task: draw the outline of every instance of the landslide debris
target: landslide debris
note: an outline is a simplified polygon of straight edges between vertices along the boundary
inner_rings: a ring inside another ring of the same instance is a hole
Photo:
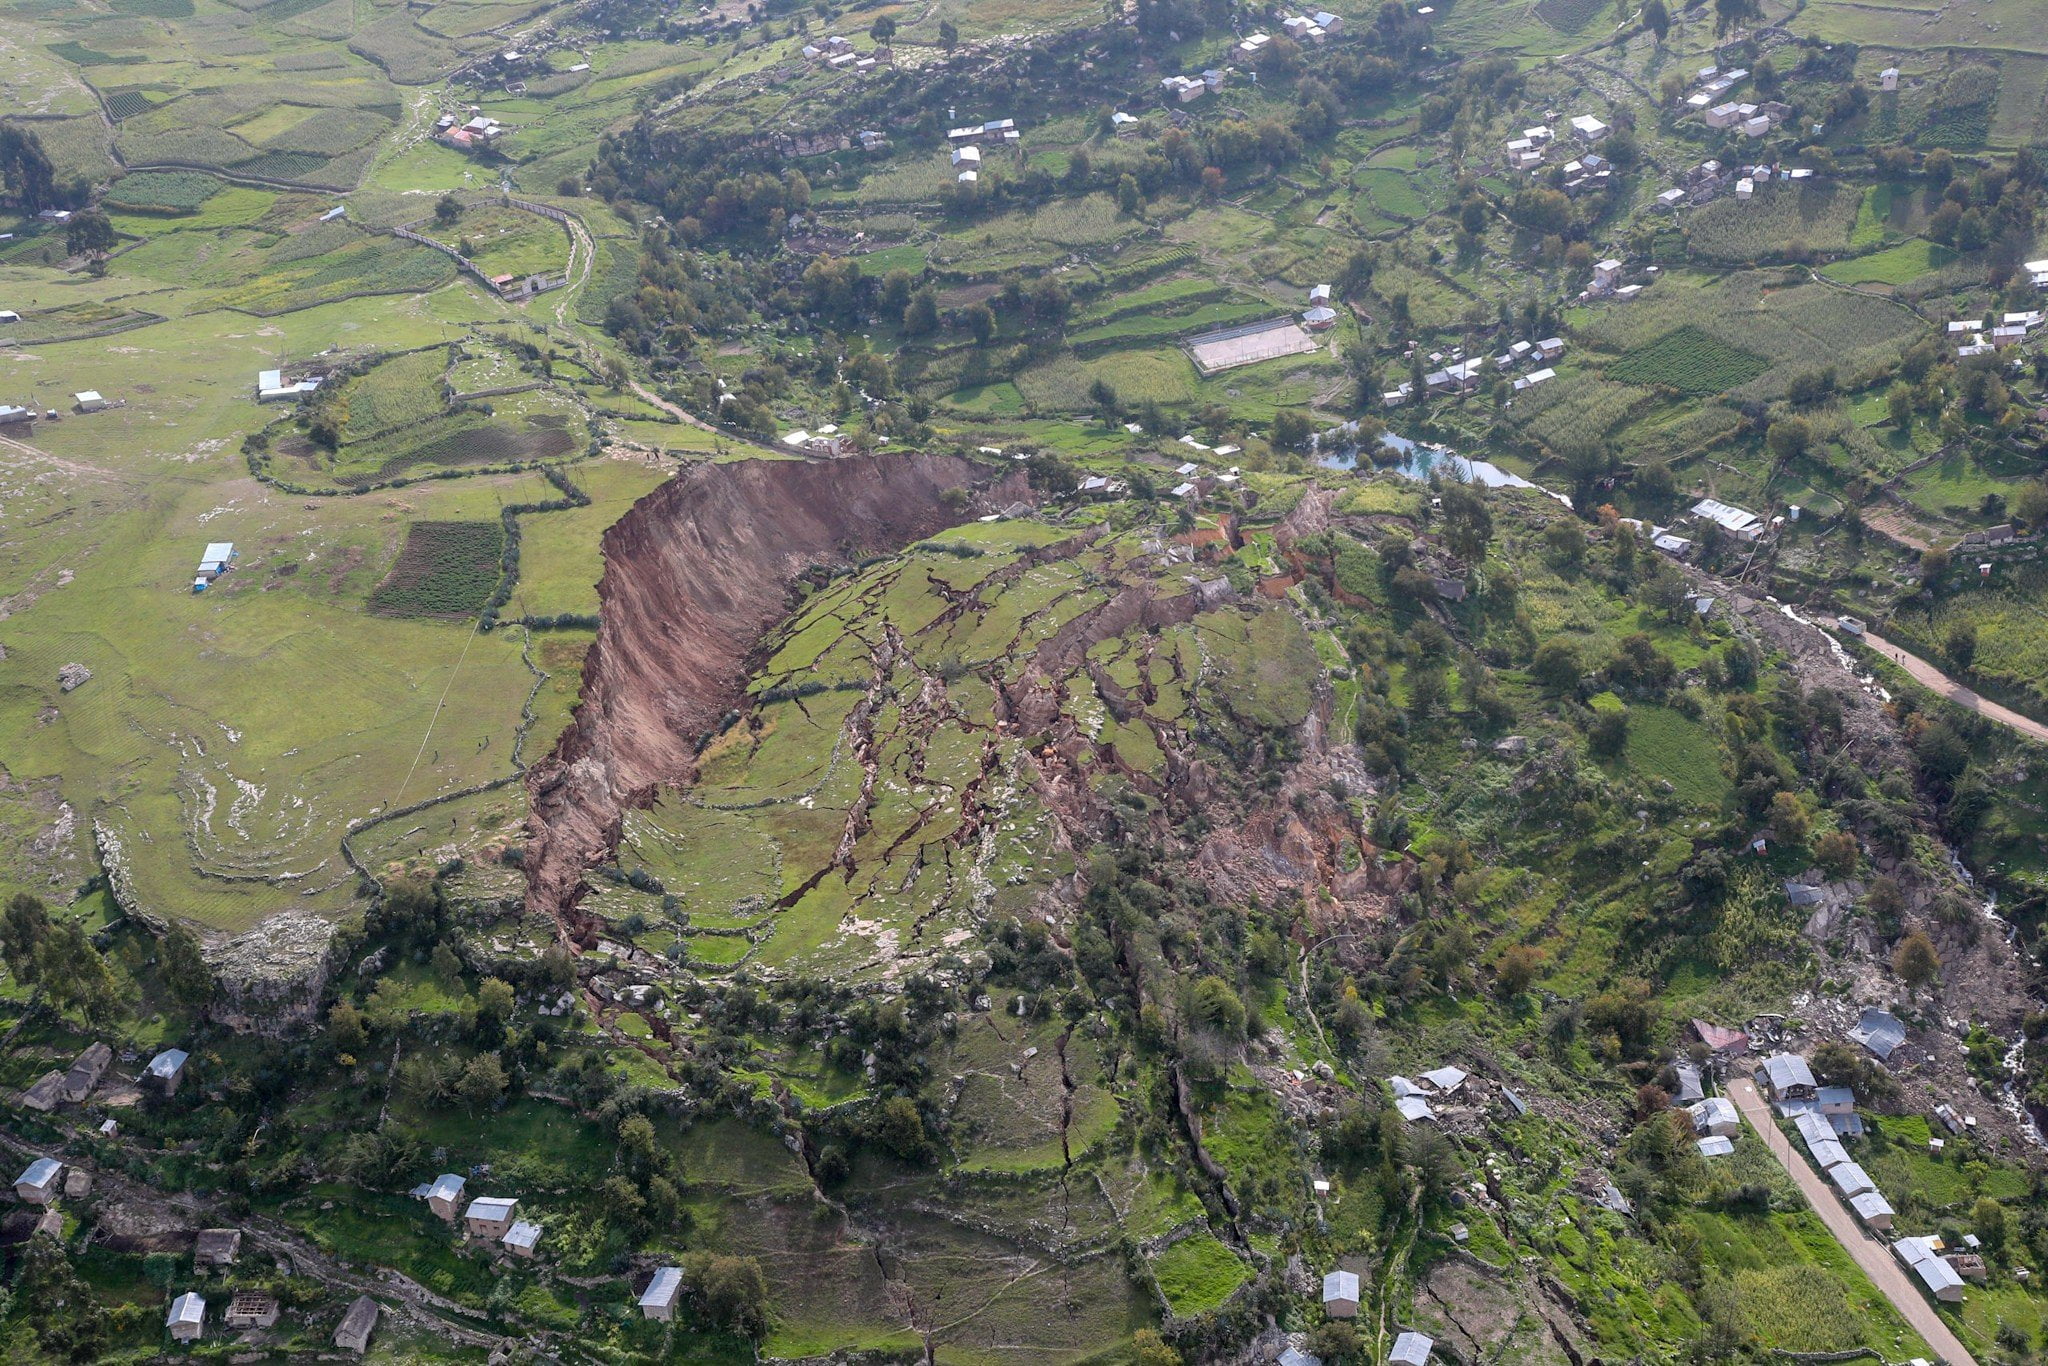
[[[625,810],[648,802],[659,785],[691,780],[699,741],[741,699],[751,657],[764,632],[787,611],[789,585],[805,570],[893,550],[963,521],[979,507],[948,492],[960,488],[1002,506],[1028,495],[1021,472],[996,479],[993,471],[955,456],[911,453],[819,461],[752,460],[696,466],[644,498],[605,534],[598,637],[585,659],[577,718],[553,751],[526,778],[532,806],[525,863],[530,904],[572,922],[585,871],[616,847]]]

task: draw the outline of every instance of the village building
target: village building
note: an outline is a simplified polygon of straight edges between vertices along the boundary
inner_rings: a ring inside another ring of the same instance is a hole
[[[240,1331],[273,1327],[279,1319],[279,1303],[273,1296],[259,1291],[243,1290],[236,1292],[224,1316],[225,1325],[230,1329]]]
[[[175,1094],[183,1078],[190,1057],[184,1050],[173,1048],[162,1051],[153,1058],[145,1070],[145,1078],[160,1088],[167,1097]],[[203,577],[208,563],[217,564],[219,573],[235,558],[232,543],[219,543],[208,547],[208,558],[202,561],[201,573]],[[224,552],[224,558],[214,559],[216,551]]]
[[[465,1212],[466,1230],[469,1235],[497,1241],[502,1239],[514,1222],[518,1204],[516,1198],[478,1197],[470,1203]]]
[[[462,1199],[466,1183],[463,1177],[450,1173],[443,1173],[419,1193],[426,1200],[430,1208],[438,1217],[451,1222],[457,1218],[462,1208]]]
[[[1433,1338],[1413,1330],[1400,1333],[1386,1359],[1390,1366],[1427,1366],[1434,1346]]]
[[[63,1165],[54,1158],[43,1157],[31,1162],[13,1184],[17,1199],[30,1204],[46,1205],[56,1198],[60,1188]]]
[[[194,1266],[230,1267],[236,1261],[242,1236],[238,1229],[207,1229],[196,1234],[194,1249]]]
[[[646,1288],[639,1297],[638,1306],[644,1318],[666,1322],[672,1319],[683,1288],[683,1275],[681,1269],[671,1266],[657,1269]]]
[[[520,1220],[513,1223],[504,1236],[503,1245],[515,1255],[528,1259],[535,1258],[537,1251],[537,1246],[542,1231],[540,1225],[524,1220]]]
[[[337,1347],[360,1354],[366,1351],[381,1312],[381,1305],[369,1296],[363,1295],[352,1302],[335,1331],[334,1342]]]
[[[1333,1270],[1324,1276],[1322,1298],[1325,1313],[1331,1318],[1349,1319],[1357,1316],[1360,1303],[1360,1281],[1356,1273],[1342,1270]]]
[[[167,1314],[166,1328],[173,1339],[180,1342],[194,1342],[202,1339],[206,1305],[205,1300],[196,1293],[186,1292],[172,1301]]]

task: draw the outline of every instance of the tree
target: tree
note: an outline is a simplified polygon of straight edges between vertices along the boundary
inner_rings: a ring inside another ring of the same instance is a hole
[[[993,312],[986,303],[975,303],[965,311],[965,319],[977,345],[986,347],[994,338],[997,330],[997,321]]]
[[[1804,844],[1811,832],[1811,817],[1804,803],[1797,794],[1787,791],[1780,791],[1772,798],[1770,819],[1773,832],[1780,842],[1795,846]]]
[[[437,202],[434,210],[437,223],[443,227],[451,226],[459,220],[463,213],[464,207],[460,199],[451,193],[444,193]]]
[[[1810,426],[1801,418],[1784,418],[1772,423],[1768,429],[1766,443],[1774,457],[1781,461],[1797,458],[1807,450],[1811,440]]]
[[[328,1026],[329,1040],[340,1054],[359,1055],[367,1044],[367,1037],[362,1014],[352,1001],[342,1000],[331,1007],[328,1013]]]
[[[936,296],[930,289],[916,291],[902,313],[902,327],[905,334],[911,336],[924,336],[936,331],[939,321]]]
[[[1940,959],[1932,943],[1923,930],[1915,929],[1900,942],[1893,955],[1893,970],[1910,991],[1916,993],[1933,982],[1940,971]]]
[[[1242,1000],[1228,982],[1215,975],[1207,975],[1196,982],[1192,995],[1192,1012],[1210,1026],[1232,1038],[1241,1038],[1247,1017]]]
[[[1588,729],[1589,746],[1594,753],[1603,757],[1615,757],[1625,748],[1628,734],[1628,717],[1625,709],[1618,708],[1597,711]]]
[[[1670,27],[1670,16],[1664,0],[1646,0],[1641,12],[1641,18],[1645,28],[1652,33],[1657,43],[1661,45],[1665,40]]]
[[[1542,960],[1541,950],[1529,945],[1513,945],[1506,950],[1495,970],[1495,986],[1502,999],[1511,999],[1527,990],[1533,982]]]
[[[473,1111],[495,1103],[503,1094],[510,1083],[497,1053],[480,1053],[467,1064],[456,1079],[454,1087],[456,1095]]]
[[[1584,666],[1578,646],[1571,640],[1556,636],[1539,647],[1531,661],[1530,674],[1549,690],[1560,692],[1575,688],[1583,678]]]
[[[4,185],[25,213],[34,214],[54,206],[58,199],[54,168],[34,130],[12,122],[0,122],[0,185]]]
[[[1948,632],[1944,642],[1944,651],[1949,661],[1958,671],[1967,673],[1973,665],[1978,643],[1976,631],[1971,622],[1963,621],[1956,624]]]
[[[28,893],[16,893],[10,898],[0,919],[0,956],[19,983],[34,983],[37,979],[36,953],[51,931],[51,921],[43,902]]]
[[[90,1023],[98,1024],[112,1018],[120,1009],[116,982],[105,961],[78,923],[68,922],[56,928],[39,944],[36,957],[36,970],[52,1003],[60,1010],[76,1009]]]
[[[66,246],[68,254],[102,260],[117,244],[118,238],[110,221],[104,213],[97,209],[86,209],[73,214],[66,226]]]
[[[1147,1328],[1138,1331],[1134,1336],[1132,1346],[1135,1366],[1181,1366],[1182,1358],[1179,1352],[1165,1342],[1155,1330]]]
[[[1844,880],[1854,873],[1860,858],[1860,848],[1853,833],[1843,830],[1836,830],[1823,835],[1815,842],[1814,854],[1816,863],[1831,880]]]

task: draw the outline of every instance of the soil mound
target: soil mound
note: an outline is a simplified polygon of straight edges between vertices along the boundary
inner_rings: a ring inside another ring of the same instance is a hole
[[[526,777],[532,808],[525,858],[529,903],[574,923],[584,872],[616,849],[625,810],[649,802],[659,784],[692,781],[699,741],[741,699],[757,643],[788,610],[789,585],[805,570],[899,548],[966,520],[984,503],[1009,504],[1027,495],[1021,472],[997,480],[995,471],[952,456],[908,453],[821,461],[757,460],[696,466],[646,496],[605,534],[598,639],[586,657],[576,718],[553,752]],[[952,488],[978,495],[963,505]]]

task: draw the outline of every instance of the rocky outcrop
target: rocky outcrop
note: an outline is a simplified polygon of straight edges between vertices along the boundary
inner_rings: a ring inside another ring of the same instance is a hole
[[[812,461],[753,460],[695,466],[641,500],[605,535],[599,634],[586,658],[576,719],[550,756],[528,772],[532,808],[525,859],[529,904],[573,923],[585,871],[617,847],[624,811],[650,800],[659,784],[691,781],[700,741],[742,697],[750,659],[763,635],[788,610],[788,587],[803,570],[897,549],[957,523],[988,506],[1004,506],[1028,495],[1023,477],[947,456],[908,453]],[[953,488],[977,495],[966,504],[946,493]]]

